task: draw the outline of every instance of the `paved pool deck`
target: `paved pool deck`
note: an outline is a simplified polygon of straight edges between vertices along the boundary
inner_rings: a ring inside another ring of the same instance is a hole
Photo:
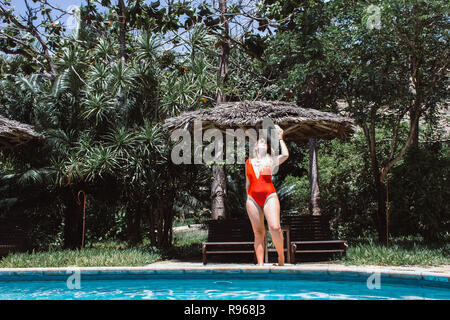
[[[265,263],[264,266],[260,266],[250,263],[247,264],[243,263],[219,263],[211,262],[204,265],[200,262],[189,262],[174,260],[167,261],[162,261],[153,263],[145,266],[147,268],[156,269],[234,269],[257,270],[277,270],[281,269],[292,270],[329,270],[333,271],[337,270],[348,271],[354,271],[358,272],[367,270],[375,272],[411,272],[415,273],[430,272],[443,275],[450,276],[450,265],[434,266],[430,267],[414,266],[389,266],[367,265],[356,266],[354,265],[347,265],[332,263],[303,263],[291,264],[287,263],[283,266],[278,266],[273,263]]]
[[[332,276],[336,276],[343,275],[347,276],[351,275],[358,276],[369,276],[375,273],[379,273],[383,276],[398,278],[405,278],[420,280],[435,280],[450,283],[450,265],[435,266],[431,267],[411,266],[385,266],[367,265],[363,266],[345,265],[330,263],[309,263],[289,264],[287,263],[283,266],[278,266],[272,263],[265,263],[263,267],[252,264],[210,263],[204,265],[200,262],[186,262],[173,260],[158,262],[145,266],[156,271],[161,270],[175,270],[198,271],[198,272],[210,270],[214,272],[223,272],[266,273],[320,274],[326,274]]]

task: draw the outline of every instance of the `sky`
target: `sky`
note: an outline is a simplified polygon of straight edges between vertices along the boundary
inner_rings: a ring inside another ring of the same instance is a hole
[[[62,9],[65,9],[71,5],[76,5],[80,6],[82,3],[86,5],[86,0],[48,0],[49,3],[58,7]],[[18,10],[17,12],[23,13],[26,11],[25,0],[12,0],[11,2],[12,6],[16,8]],[[41,5],[38,3],[33,3],[33,1],[32,0],[28,0],[28,4],[32,7],[38,7]]]
[[[87,0],[47,0],[50,4],[55,6],[61,9],[66,10],[71,6],[76,5],[78,6],[87,4]],[[25,16],[26,10],[25,0],[11,0],[11,4],[14,9],[15,14],[19,16],[21,15]],[[31,0],[28,1],[29,6],[33,8],[38,8],[42,5],[39,2],[35,3]],[[65,15],[61,20],[60,18],[60,22],[65,25],[70,16]],[[52,16],[55,17],[61,15],[60,11],[52,10]],[[95,1],[90,1],[99,8],[101,6]],[[161,0],[161,5],[164,6],[167,1]],[[39,23],[39,19],[42,17],[39,13],[37,22]],[[149,0],[145,3],[153,2],[155,0]],[[196,3],[196,0],[191,0],[192,3]],[[112,3],[117,3],[117,0],[116,1],[112,1]],[[215,2],[213,0],[211,4]]]
[[[47,0],[50,4],[63,10],[67,11],[72,6],[78,6],[87,4],[87,0]],[[26,17],[27,8],[24,0],[10,0],[11,6],[14,10],[14,14],[19,17],[21,16]],[[70,26],[70,23],[74,24],[76,21],[73,16],[65,15],[58,19],[61,24],[66,28],[66,32],[71,33],[74,28]],[[42,4],[38,2],[34,3],[33,0],[28,0],[28,5],[32,8],[40,8]],[[50,12],[53,18],[59,17],[63,14],[59,11],[54,9]],[[33,23],[38,26],[41,22],[42,16],[39,12],[37,15],[38,19]],[[99,8],[101,6],[95,1],[90,1]],[[161,0],[161,5],[164,5],[168,2]],[[6,24],[0,23],[0,28]],[[234,34],[234,29],[229,31]],[[192,0],[192,3],[196,3],[196,0]],[[112,1],[112,3],[117,3],[117,0],[116,1]],[[151,2],[155,0],[150,0],[147,2]],[[177,50],[182,50],[182,48],[178,48]],[[166,36],[170,38],[170,34]],[[169,42],[166,46],[170,46]],[[181,18],[182,23],[183,18]]]
[[[86,0],[48,0],[49,3],[58,7],[65,10],[66,9],[71,5],[76,5],[80,6],[82,4],[86,4]],[[15,7],[15,12],[18,14],[23,14],[27,11],[26,10],[25,0],[12,0],[11,3],[12,7]],[[32,8],[36,8],[40,7],[40,3],[35,3],[31,0],[28,0],[28,3]]]
[[[50,4],[63,10],[67,10],[71,6],[75,5],[80,6],[81,4],[86,5],[86,0],[47,0]],[[11,5],[14,9],[15,15],[20,16],[26,16],[27,9],[26,7],[25,0],[11,0]],[[38,2],[34,3],[32,0],[28,0],[28,5],[32,8],[40,8],[41,4]],[[69,17],[68,14],[60,19],[61,24],[66,24],[66,22]],[[52,17],[56,17],[61,15],[60,11],[52,10]],[[39,23],[41,16],[39,13],[37,23]]]
[[[66,33],[70,33],[74,30],[76,23],[74,16],[66,14],[66,15],[59,11],[54,9],[51,10],[51,15],[53,19],[59,21],[66,29]],[[65,11],[69,11],[71,6],[79,6],[88,4],[86,0],[46,0],[53,6],[59,8]],[[10,0],[11,6],[14,10],[14,15],[19,17],[26,17],[27,10],[26,1],[24,0]],[[42,4],[38,2],[34,3],[32,0],[28,0],[28,5],[32,8],[40,8]],[[33,22],[37,27],[42,20],[42,16],[39,12],[37,15],[37,20]],[[101,10],[101,6],[98,2],[91,1],[91,3],[95,5],[100,12]],[[5,25],[5,24],[0,23],[0,28]],[[113,4],[118,2],[116,1],[112,1]],[[161,1],[163,5],[165,1]],[[23,18],[18,20],[23,21]],[[60,17],[59,20],[55,18]]]

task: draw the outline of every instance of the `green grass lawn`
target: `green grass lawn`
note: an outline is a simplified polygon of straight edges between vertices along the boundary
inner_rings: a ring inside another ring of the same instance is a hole
[[[344,257],[335,262],[348,265],[391,265],[396,266],[405,265],[429,266],[450,265],[450,245],[447,243],[440,245],[434,245],[428,246],[421,243],[420,239],[409,237],[403,238],[391,239],[389,246],[384,246],[377,244],[372,241],[365,241],[358,243],[359,241],[350,242],[346,257]]]
[[[413,249],[406,249],[395,245],[387,247],[376,245],[358,245],[353,247],[350,246],[347,252],[347,256],[335,261],[338,263],[349,265],[390,265],[395,266],[408,265],[427,266],[450,265],[450,256],[444,252],[444,248],[436,249],[430,249],[421,247],[417,247]]]
[[[124,249],[118,248],[86,248],[81,250],[54,250],[42,252],[24,253],[19,253],[11,254],[0,260],[0,268],[46,267],[60,267],[73,266],[84,267],[107,266],[142,266],[161,260],[161,256],[148,250],[137,248],[128,248]]]
[[[80,250],[53,250],[41,252],[11,254],[0,260],[0,268],[27,267],[56,267],[77,266],[82,267],[105,266],[143,266],[159,261],[173,259],[196,261],[201,262],[201,243],[207,239],[207,230],[196,230],[174,234],[174,246],[167,250],[158,250],[145,243],[137,247],[130,247],[124,242],[112,241],[89,244],[87,248]],[[427,266],[450,265],[450,244],[427,246],[421,244],[420,239],[411,238],[392,239],[388,247],[381,246],[372,241],[358,239],[350,242],[346,257],[338,257],[331,262],[338,264],[353,265],[390,265],[395,266],[406,265]]]
[[[107,267],[112,266],[144,266],[159,261],[177,258],[184,259],[196,259],[201,262],[201,242],[205,240],[207,235],[206,230],[198,230],[194,232],[183,232],[174,235],[174,243],[173,247],[167,250],[159,250],[146,243],[136,247],[129,247],[126,242],[113,241],[109,241],[87,244],[86,248],[79,250],[52,250],[39,252],[10,254],[0,260],[0,268],[50,267],[64,267],[71,266],[86,267],[103,266]]]

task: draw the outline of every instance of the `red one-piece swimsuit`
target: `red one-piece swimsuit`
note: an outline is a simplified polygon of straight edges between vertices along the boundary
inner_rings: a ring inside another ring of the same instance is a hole
[[[262,168],[258,178],[256,175],[251,161],[249,157],[246,162],[247,166],[247,176],[249,180],[249,184],[248,195],[255,200],[256,203],[262,208],[263,208],[268,197],[275,193],[276,195],[276,190],[272,183],[272,176],[270,168],[266,167]]]

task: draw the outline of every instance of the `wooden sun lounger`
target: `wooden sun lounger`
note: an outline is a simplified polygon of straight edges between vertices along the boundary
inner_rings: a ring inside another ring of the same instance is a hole
[[[290,237],[291,263],[295,264],[296,258],[296,254],[306,255],[319,254],[330,254],[341,253],[345,255],[348,248],[348,243],[344,240],[332,240],[331,231],[329,225],[329,218],[326,216],[317,216],[305,215],[303,216],[287,216],[282,218],[282,223],[290,226]]]
[[[226,219],[222,220],[214,220],[208,221],[208,241],[202,243],[202,258],[203,264],[207,264],[207,256],[214,254],[253,254],[254,261],[256,261],[256,256],[254,250],[254,236],[250,221],[247,219]]]

